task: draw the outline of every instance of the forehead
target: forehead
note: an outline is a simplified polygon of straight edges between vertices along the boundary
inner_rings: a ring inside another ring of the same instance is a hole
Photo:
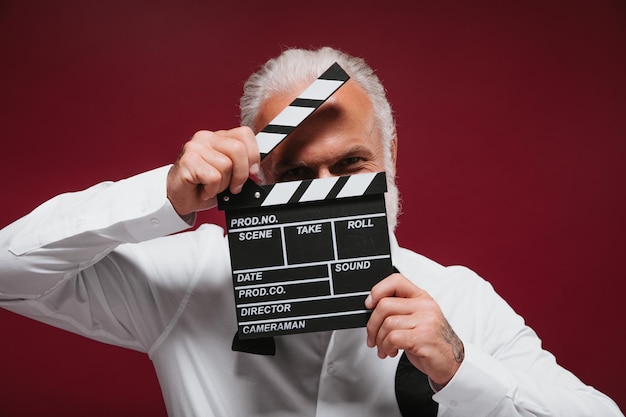
[[[368,95],[357,83],[350,80],[304,121],[263,160],[262,167],[263,171],[272,175],[291,166],[306,166],[310,168],[320,169],[330,167],[342,158],[359,157],[378,163],[382,161],[382,139],[374,116],[373,105]],[[274,95],[264,102],[260,109],[255,128],[259,131],[269,122],[301,92],[296,90],[290,94]]]
[[[363,88],[358,85],[355,81],[351,79],[347,82],[303,123],[297,130],[301,130],[304,125],[311,125],[310,119],[320,119],[319,114],[331,115],[331,114],[347,116],[353,119],[357,118],[364,119],[373,119],[373,106],[369,97]],[[257,132],[264,128],[269,122],[293,101],[307,86],[304,82],[288,91],[278,93],[271,95],[261,103],[254,125],[254,130]],[[316,120],[316,124],[322,122],[321,120]],[[327,122],[332,122],[332,120],[324,120]]]

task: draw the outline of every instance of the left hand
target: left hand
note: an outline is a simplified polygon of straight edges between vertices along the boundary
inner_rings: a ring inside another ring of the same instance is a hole
[[[389,276],[374,286],[365,302],[366,308],[374,310],[367,324],[367,346],[378,348],[378,356],[382,359],[396,356],[400,349],[404,350],[411,363],[417,368],[430,377],[430,380],[440,388],[446,385],[452,378],[460,366],[464,356],[463,343],[455,333],[445,318],[437,302],[425,291],[415,285],[401,274],[397,273]]]

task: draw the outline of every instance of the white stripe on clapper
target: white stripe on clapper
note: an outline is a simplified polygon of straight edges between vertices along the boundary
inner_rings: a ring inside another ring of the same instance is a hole
[[[286,204],[293,195],[299,186],[303,181],[293,181],[289,182],[276,183],[272,188],[263,202],[260,206],[268,206],[275,205]]]
[[[307,107],[287,106],[284,110],[279,113],[270,123],[270,125],[276,125],[285,126],[296,127],[317,108],[313,107]]]
[[[339,177],[328,177],[324,178],[313,180],[300,199],[300,202],[316,201],[325,199],[328,194],[336,183]]]
[[[336,80],[317,79],[303,92],[302,92],[298,98],[304,99],[321,100],[325,100],[337,89],[344,83],[344,81]]]
[[[260,153],[268,153],[275,147],[285,138],[286,134],[278,133],[259,132],[256,136],[257,141]]]
[[[376,172],[372,173],[367,173],[356,175],[349,176],[347,181],[342,188],[338,194],[336,198],[342,198],[358,196],[364,195],[365,192],[374,179],[377,174]]]

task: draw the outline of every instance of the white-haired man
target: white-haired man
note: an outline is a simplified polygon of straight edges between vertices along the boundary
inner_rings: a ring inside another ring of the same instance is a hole
[[[192,232],[173,234],[189,227],[197,211],[215,207],[217,194],[227,189],[237,194],[250,174],[271,182],[386,171],[389,184],[387,203],[391,230],[395,227],[399,201],[394,180],[397,141],[392,113],[379,80],[365,62],[327,47],[316,51],[287,50],[248,79],[241,102],[243,127],[228,130],[196,132],[174,164],[115,183],[104,183],[79,193],[58,196],[4,229],[0,235],[0,306],[98,340],[147,352],[155,366],[170,416],[409,416],[518,416],[541,415],[584,416],[622,416],[616,404],[559,366],[552,355],[542,349],[538,338],[483,279],[463,267],[444,267],[397,245],[392,235],[392,259],[398,271],[375,285],[365,303],[373,311],[366,328],[276,336],[274,356],[232,350],[231,342],[236,323],[228,249],[221,228],[206,224]],[[299,94],[315,78],[336,60],[352,78],[261,163],[254,135]]]

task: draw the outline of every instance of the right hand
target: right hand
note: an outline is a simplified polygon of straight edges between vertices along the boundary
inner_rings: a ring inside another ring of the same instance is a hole
[[[213,132],[209,131],[199,131],[184,145],[182,153],[168,174],[167,183],[167,196],[177,213],[182,216],[198,211],[214,207],[217,203],[217,194],[227,189],[236,194],[240,192],[243,185],[250,175],[257,175],[260,165],[260,156],[255,136],[251,129],[247,127],[240,127],[232,129]]]

